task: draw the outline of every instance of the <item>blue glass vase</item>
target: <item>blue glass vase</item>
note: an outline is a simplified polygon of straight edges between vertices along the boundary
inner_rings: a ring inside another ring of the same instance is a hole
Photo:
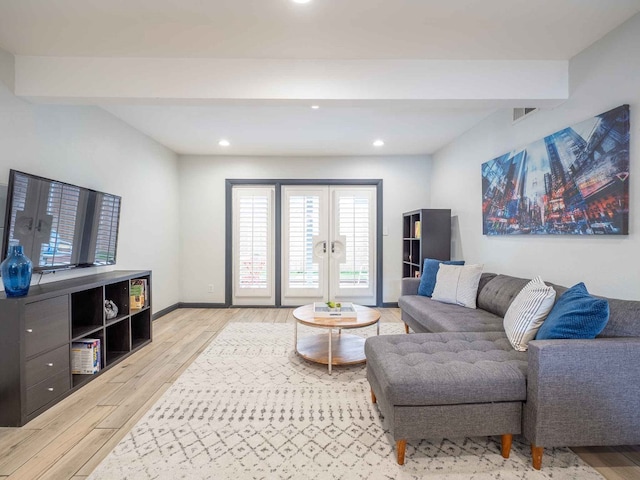
[[[17,297],[27,295],[30,285],[32,274],[32,263],[30,259],[24,255],[22,246],[10,246],[8,256],[0,265],[0,270],[7,298],[8,297]]]

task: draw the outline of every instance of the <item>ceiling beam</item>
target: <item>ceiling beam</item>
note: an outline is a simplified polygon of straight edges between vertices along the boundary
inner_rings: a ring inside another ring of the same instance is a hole
[[[492,101],[511,102],[518,106],[550,106],[568,98],[568,61],[491,61],[411,60],[301,60],[146,58],[100,58],[15,56],[15,94],[40,102],[91,103],[153,101],[182,103],[191,101],[236,100],[402,100],[479,102],[485,104]]]

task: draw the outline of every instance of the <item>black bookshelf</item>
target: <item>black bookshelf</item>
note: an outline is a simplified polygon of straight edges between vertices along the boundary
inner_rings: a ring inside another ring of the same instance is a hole
[[[451,209],[421,209],[403,213],[403,254],[402,277],[419,277],[422,272],[424,258],[433,258],[439,260],[450,260],[451,250]]]

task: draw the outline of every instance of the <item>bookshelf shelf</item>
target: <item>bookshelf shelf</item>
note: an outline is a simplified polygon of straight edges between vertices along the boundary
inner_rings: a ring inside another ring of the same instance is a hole
[[[117,317],[105,321],[105,326],[109,326],[119,322],[125,319],[130,315],[127,314],[121,314],[123,315],[118,315]]]
[[[77,327],[72,330],[72,341],[80,340],[81,339],[90,336],[95,333],[102,331],[103,327],[102,325],[98,326]]]

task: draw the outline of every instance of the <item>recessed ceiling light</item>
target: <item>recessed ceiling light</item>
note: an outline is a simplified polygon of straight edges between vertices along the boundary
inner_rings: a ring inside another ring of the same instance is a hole
[[[302,4],[308,3],[312,0],[291,0],[295,3]]]
[[[222,147],[226,147],[230,146],[230,142],[229,141],[225,139],[221,139],[220,141],[219,139],[218,145]]]
[[[318,105],[312,105],[311,108],[314,109],[318,109],[321,107]]]
[[[377,147],[381,147],[384,146],[384,141],[380,139],[378,139],[373,142],[373,146]]]

